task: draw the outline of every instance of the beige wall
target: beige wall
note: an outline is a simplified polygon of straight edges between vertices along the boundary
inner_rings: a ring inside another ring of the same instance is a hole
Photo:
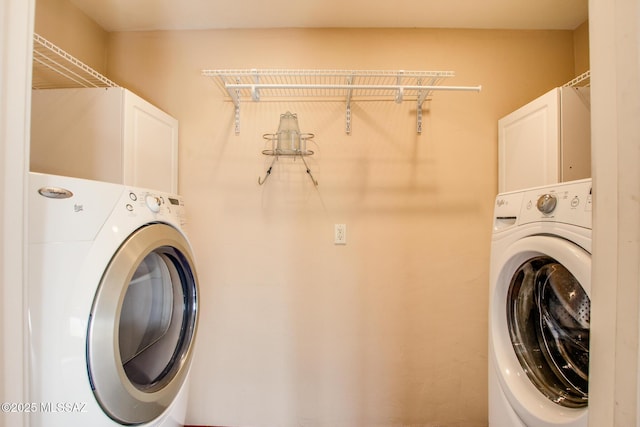
[[[573,32],[417,30],[223,30],[219,31],[121,33],[109,34],[108,76],[160,106],[180,120],[180,189],[188,204],[190,232],[199,263],[202,311],[190,406],[190,423],[225,425],[388,426],[402,424],[462,426],[486,426],[487,290],[491,220],[497,177],[497,119],[574,75]],[[344,134],[344,104],[320,102],[242,104],[240,136],[233,135],[233,107],[199,71],[204,68],[256,68],[302,68],[456,70],[457,76],[450,84],[483,85],[482,93],[438,92],[426,110],[424,134],[415,134],[415,112],[412,103],[372,102],[354,105],[352,136]],[[264,187],[256,183],[271,161],[260,153],[264,146],[261,134],[276,131],[279,114],[289,110],[298,114],[302,131],[316,133],[316,155],[308,159],[319,186],[314,188],[300,163],[279,162]],[[333,246],[333,224],[347,224],[348,245]]]
[[[589,32],[589,22],[587,21],[574,30],[574,45],[575,67],[575,71],[576,75],[580,75],[590,69]]]
[[[106,73],[106,52],[107,32],[67,0],[36,0],[35,17],[35,32],[58,46],[89,66],[102,73]]]

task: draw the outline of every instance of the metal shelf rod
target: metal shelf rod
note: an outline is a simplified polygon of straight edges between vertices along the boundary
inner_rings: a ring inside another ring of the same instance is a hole
[[[323,84],[236,84],[228,83],[224,85],[228,89],[250,89],[253,91],[263,89],[318,89],[369,90],[387,90],[391,91],[408,90],[445,91],[474,91],[478,92],[482,89],[481,85],[475,86],[429,86],[407,85],[360,85],[356,84],[352,85],[346,84],[333,85]]]

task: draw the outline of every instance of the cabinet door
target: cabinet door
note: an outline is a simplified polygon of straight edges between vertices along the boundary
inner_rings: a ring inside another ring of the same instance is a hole
[[[559,128],[559,90],[556,88],[510,114],[499,120],[499,192],[511,191],[555,183],[559,182],[560,177],[559,164],[560,139]]]
[[[178,189],[178,121],[156,107],[129,91],[126,91],[124,99],[124,183],[135,186],[169,192],[176,194]]]

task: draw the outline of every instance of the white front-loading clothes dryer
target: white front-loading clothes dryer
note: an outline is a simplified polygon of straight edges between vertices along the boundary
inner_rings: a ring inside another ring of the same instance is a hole
[[[591,231],[592,217],[591,180],[587,179],[498,195],[496,199],[491,251],[489,309],[489,427],[587,427],[591,268]]]
[[[29,340],[29,399],[30,425],[34,427],[115,426],[125,425],[164,426],[182,425],[186,385],[196,332],[198,312],[198,287],[193,253],[184,230],[184,203],[179,196],[121,185],[64,177],[32,173],[29,177],[28,316]]]

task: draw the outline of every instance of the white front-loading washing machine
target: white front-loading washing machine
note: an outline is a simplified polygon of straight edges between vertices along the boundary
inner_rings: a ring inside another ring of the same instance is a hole
[[[30,423],[31,427],[118,426],[123,425],[164,426],[183,425],[187,381],[197,327],[198,309],[198,287],[193,253],[184,231],[185,217],[182,197],[155,191],[81,179],[31,173],[29,177],[28,313],[29,343],[29,401]]]
[[[592,213],[591,180],[587,179],[521,191],[499,194],[496,199],[491,251],[489,309],[489,427],[587,427],[590,310]]]

